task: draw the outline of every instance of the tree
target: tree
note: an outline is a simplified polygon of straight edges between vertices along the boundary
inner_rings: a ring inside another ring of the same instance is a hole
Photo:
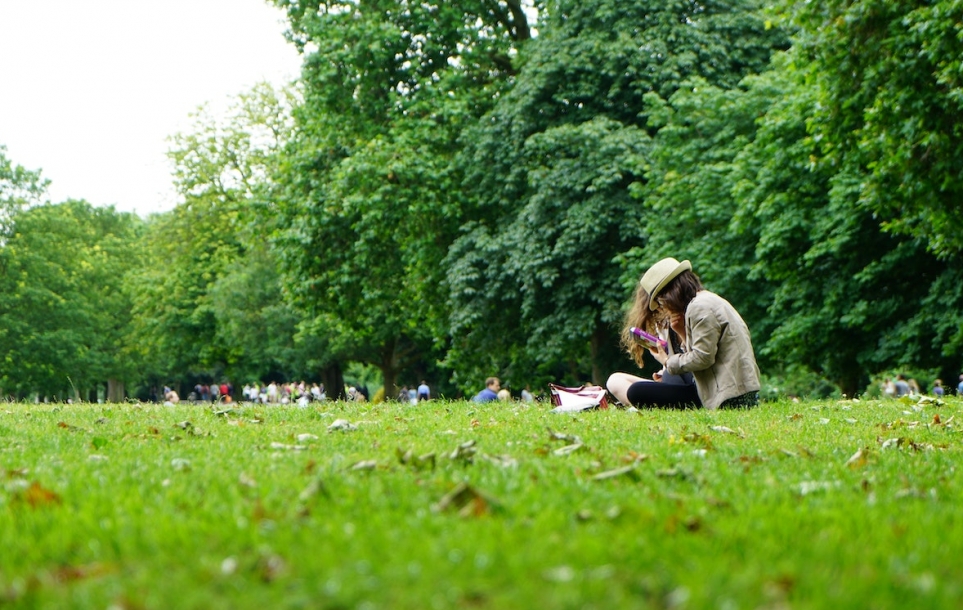
[[[446,317],[442,259],[457,231],[461,202],[452,160],[463,125],[481,114],[512,73],[510,57],[515,45],[531,35],[520,3],[479,1],[461,3],[376,1],[363,3],[349,2],[277,3],[288,10],[294,42],[306,53],[303,74],[305,102],[298,112],[298,138],[289,145],[281,194],[283,227],[277,240],[293,294],[313,318],[315,332],[324,332],[337,360],[369,363],[381,368],[386,392],[393,394],[395,377],[406,367],[433,357]]]
[[[136,307],[142,350],[155,376],[185,381],[188,377],[260,377],[284,368],[286,374],[301,370],[296,363],[277,359],[294,353],[293,338],[297,331],[297,314],[285,305],[273,254],[267,246],[273,226],[259,210],[271,206],[267,195],[276,167],[276,153],[289,137],[292,126],[291,110],[298,100],[295,90],[261,84],[238,96],[222,119],[215,118],[203,106],[195,115],[193,131],[171,137],[175,185],[185,201],[170,212],[151,219],[146,245],[152,262],[137,276]],[[259,313],[271,312],[272,334],[251,326]],[[254,330],[259,341],[251,342]]]
[[[854,167],[860,176],[854,204],[875,214],[879,223],[887,230],[923,239],[931,251],[944,258],[957,257],[963,249],[963,208],[958,204],[963,196],[963,128],[958,119],[963,109],[963,5],[951,0],[922,3],[903,0],[832,0],[797,4],[797,20],[807,35],[800,37],[800,58],[806,64],[808,77],[820,92],[811,127],[821,139],[819,154],[838,165]]]
[[[39,170],[31,171],[13,163],[7,156],[5,146],[0,145],[0,246],[2,246],[4,237],[8,235],[11,228],[10,224],[12,217],[29,204],[39,203],[46,192],[49,181],[42,178]]]
[[[933,349],[935,335],[952,342],[952,333],[944,326],[938,333],[922,327],[920,316],[931,320],[934,311],[923,303],[950,303],[955,298],[939,289],[954,272],[926,251],[925,243],[912,237],[884,232],[872,211],[858,204],[862,173],[855,165],[838,166],[819,155],[820,141],[808,134],[807,115],[817,104],[817,92],[806,84],[794,55],[780,56],[771,72],[746,80],[745,109],[768,105],[757,121],[757,129],[733,159],[725,181],[735,209],[732,221],[746,225],[751,218],[754,226],[740,236],[755,244],[751,267],[740,267],[766,307],[762,341],[757,344],[767,363],[778,370],[799,364],[833,381],[842,392],[852,397],[865,387],[870,374],[897,365],[919,368],[945,365],[945,354]],[[739,113],[719,112],[726,122]],[[725,140],[726,130],[709,131]]]
[[[764,69],[773,50],[787,44],[785,33],[766,25],[755,2],[668,2],[595,0],[590,2],[562,2],[553,4],[536,39],[522,51],[513,88],[477,126],[464,135],[466,187],[473,197],[461,238],[454,244],[450,258],[454,338],[453,367],[466,366],[474,352],[498,353],[498,367],[517,369],[519,375],[557,376],[557,363],[569,363],[567,376],[572,383],[590,376],[597,384],[622,360],[616,349],[614,326],[620,317],[620,302],[605,291],[621,286],[618,262],[631,248],[644,248],[647,217],[630,194],[642,184],[655,130],[646,126],[647,94],[665,100],[689,77],[700,76],[713,85],[729,89],[747,74]]]
[[[14,214],[10,238],[0,250],[0,266],[3,270],[0,286],[0,386],[22,397],[34,391],[44,396],[81,397],[110,380],[114,399],[123,393],[123,382],[138,379],[139,369],[130,338],[130,301],[125,289],[127,273],[139,260],[136,243],[141,224],[134,215],[116,212],[113,208],[96,208],[83,201],[68,201],[61,204],[36,206]]]

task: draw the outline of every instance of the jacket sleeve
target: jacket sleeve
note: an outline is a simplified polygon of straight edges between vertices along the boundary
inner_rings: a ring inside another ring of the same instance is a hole
[[[666,368],[669,373],[678,375],[687,372],[701,371],[710,368],[715,362],[721,336],[725,329],[724,325],[710,308],[693,300],[687,309],[686,314],[687,352],[673,355],[666,361]]]

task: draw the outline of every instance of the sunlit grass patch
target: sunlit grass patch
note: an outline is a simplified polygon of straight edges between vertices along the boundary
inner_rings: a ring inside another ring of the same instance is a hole
[[[434,401],[417,405],[327,403],[313,408],[240,406],[218,412],[203,406],[105,405],[2,405],[0,414],[0,600],[14,607],[369,607],[373,608],[690,607],[955,607],[962,595],[961,540],[954,533],[963,511],[956,468],[961,456],[960,401],[939,402],[856,401],[767,404],[751,411],[635,412],[614,409],[570,415],[550,414],[548,406]]]

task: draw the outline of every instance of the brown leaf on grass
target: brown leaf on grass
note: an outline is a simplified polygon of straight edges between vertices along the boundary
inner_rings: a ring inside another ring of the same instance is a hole
[[[61,566],[50,573],[54,580],[60,583],[67,583],[101,576],[113,573],[117,571],[117,567],[111,564],[99,563],[93,563],[81,566]]]
[[[553,451],[553,455],[563,456],[571,454],[582,449],[584,445],[580,443],[576,443],[561,447]]]
[[[866,466],[868,462],[869,454],[870,453],[868,448],[861,448],[848,459],[845,465],[851,468],[861,468]]]
[[[340,418],[335,420],[332,424],[327,427],[328,432],[340,431],[345,432],[357,430],[357,426],[356,426],[347,420],[342,418]]]
[[[634,464],[598,473],[589,478],[590,480],[599,481],[612,479],[624,476],[634,481],[638,481],[640,477],[636,469],[636,464]]]
[[[656,472],[656,476],[663,478],[676,478],[684,480],[692,478],[692,474],[688,471],[680,467],[672,467],[674,468],[663,469]]]
[[[34,508],[54,504],[61,504],[61,497],[56,493],[42,486],[34,480],[28,488],[23,491],[21,496],[22,500]]]
[[[296,451],[302,451],[308,448],[304,445],[299,445],[287,444],[276,442],[271,442],[269,446],[273,450]]]
[[[286,570],[286,565],[282,557],[276,554],[270,553],[265,553],[259,557],[255,567],[257,573],[261,580],[266,583],[272,582],[281,576]]]
[[[438,501],[431,509],[436,512],[447,512],[456,511],[462,517],[478,517],[488,514],[499,505],[494,499],[466,483],[462,482],[458,484]]]
[[[565,442],[571,444],[583,444],[582,440],[579,436],[560,433],[554,431],[550,428],[546,428],[549,433],[549,439],[553,441],[560,441]]]
[[[419,456],[414,455],[413,450],[404,450],[397,447],[396,454],[400,463],[411,467],[417,470],[427,469],[434,470],[436,465],[436,455],[432,452],[423,454]]]
[[[374,470],[377,466],[377,460],[362,460],[357,462],[356,462],[349,467],[350,470],[357,471],[367,471]]]
[[[68,424],[64,421],[60,421],[57,425],[59,427],[67,430],[73,432],[84,432],[84,429],[73,425]]]
[[[702,529],[703,525],[702,521],[698,516],[690,515],[684,517],[678,514],[672,514],[667,519],[664,526],[666,532],[670,534],[674,534],[681,528],[691,532],[697,532]]]
[[[885,450],[893,448],[897,448],[903,445],[906,439],[903,437],[891,438],[883,440],[877,437],[877,441],[881,449]]]
[[[513,456],[505,454],[497,455],[482,454],[481,458],[497,466],[504,468],[513,468],[518,466],[518,461]]]
[[[462,461],[468,463],[472,463],[477,450],[475,440],[470,440],[458,445],[449,455],[449,459],[456,461]]]
[[[649,456],[646,454],[642,454],[635,451],[631,451],[626,455],[621,457],[620,461],[631,464],[641,462],[649,459]]]
[[[319,496],[322,496],[329,499],[332,497],[321,479],[314,479],[301,491],[298,498],[301,503],[305,503]]]
[[[935,425],[940,425],[942,424],[939,413],[934,414],[934,415],[932,423]]]
[[[670,445],[673,444],[683,443],[700,445],[707,449],[712,449],[713,445],[711,437],[707,435],[695,433],[687,433],[680,438],[670,437]]]

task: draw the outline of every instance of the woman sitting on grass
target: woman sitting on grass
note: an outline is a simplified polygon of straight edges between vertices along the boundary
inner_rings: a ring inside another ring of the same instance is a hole
[[[708,409],[749,407],[757,405],[760,386],[759,375],[747,326],[736,310],[723,298],[703,288],[698,276],[692,272],[690,262],[667,258],[653,265],[640,280],[632,307],[627,314],[621,343],[638,365],[642,367],[645,347],[664,367],[651,381],[626,373],[614,373],[608,378],[607,389],[623,404],[639,407],[688,408],[703,406]],[[666,340],[665,346],[642,343],[631,330],[634,326]],[[685,377],[689,372],[694,380],[694,387]]]

